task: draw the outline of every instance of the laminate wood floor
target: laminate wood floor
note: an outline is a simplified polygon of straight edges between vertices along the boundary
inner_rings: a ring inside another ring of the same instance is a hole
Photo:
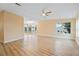
[[[74,40],[64,39],[60,39],[49,37],[42,36],[32,35],[26,35],[25,34],[24,39],[22,39],[12,42],[4,44],[1,44],[0,42],[0,56],[79,56],[79,48],[75,41]]]

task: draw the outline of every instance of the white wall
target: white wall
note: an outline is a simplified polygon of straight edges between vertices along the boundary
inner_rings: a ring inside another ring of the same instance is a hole
[[[76,20],[76,41],[79,46],[79,16]]]

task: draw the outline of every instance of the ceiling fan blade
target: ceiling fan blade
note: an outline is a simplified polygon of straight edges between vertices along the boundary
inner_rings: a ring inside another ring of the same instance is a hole
[[[21,4],[17,3],[15,3],[16,5],[21,6]]]

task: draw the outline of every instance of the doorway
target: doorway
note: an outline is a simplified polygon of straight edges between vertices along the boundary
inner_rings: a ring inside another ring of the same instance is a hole
[[[32,21],[26,21],[24,24],[24,31],[26,34],[30,34],[38,32],[37,31],[37,26],[36,22]]]

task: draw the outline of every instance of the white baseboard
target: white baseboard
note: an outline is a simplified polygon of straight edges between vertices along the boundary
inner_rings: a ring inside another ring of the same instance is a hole
[[[25,38],[23,37],[19,37],[14,39],[4,41],[4,43],[12,42],[18,40]]]
[[[63,35],[65,36],[53,35],[41,34],[37,34],[40,36],[44,36],[57,38],[66,39],[70,39],[74,40],[76,38],[72,37]]]

